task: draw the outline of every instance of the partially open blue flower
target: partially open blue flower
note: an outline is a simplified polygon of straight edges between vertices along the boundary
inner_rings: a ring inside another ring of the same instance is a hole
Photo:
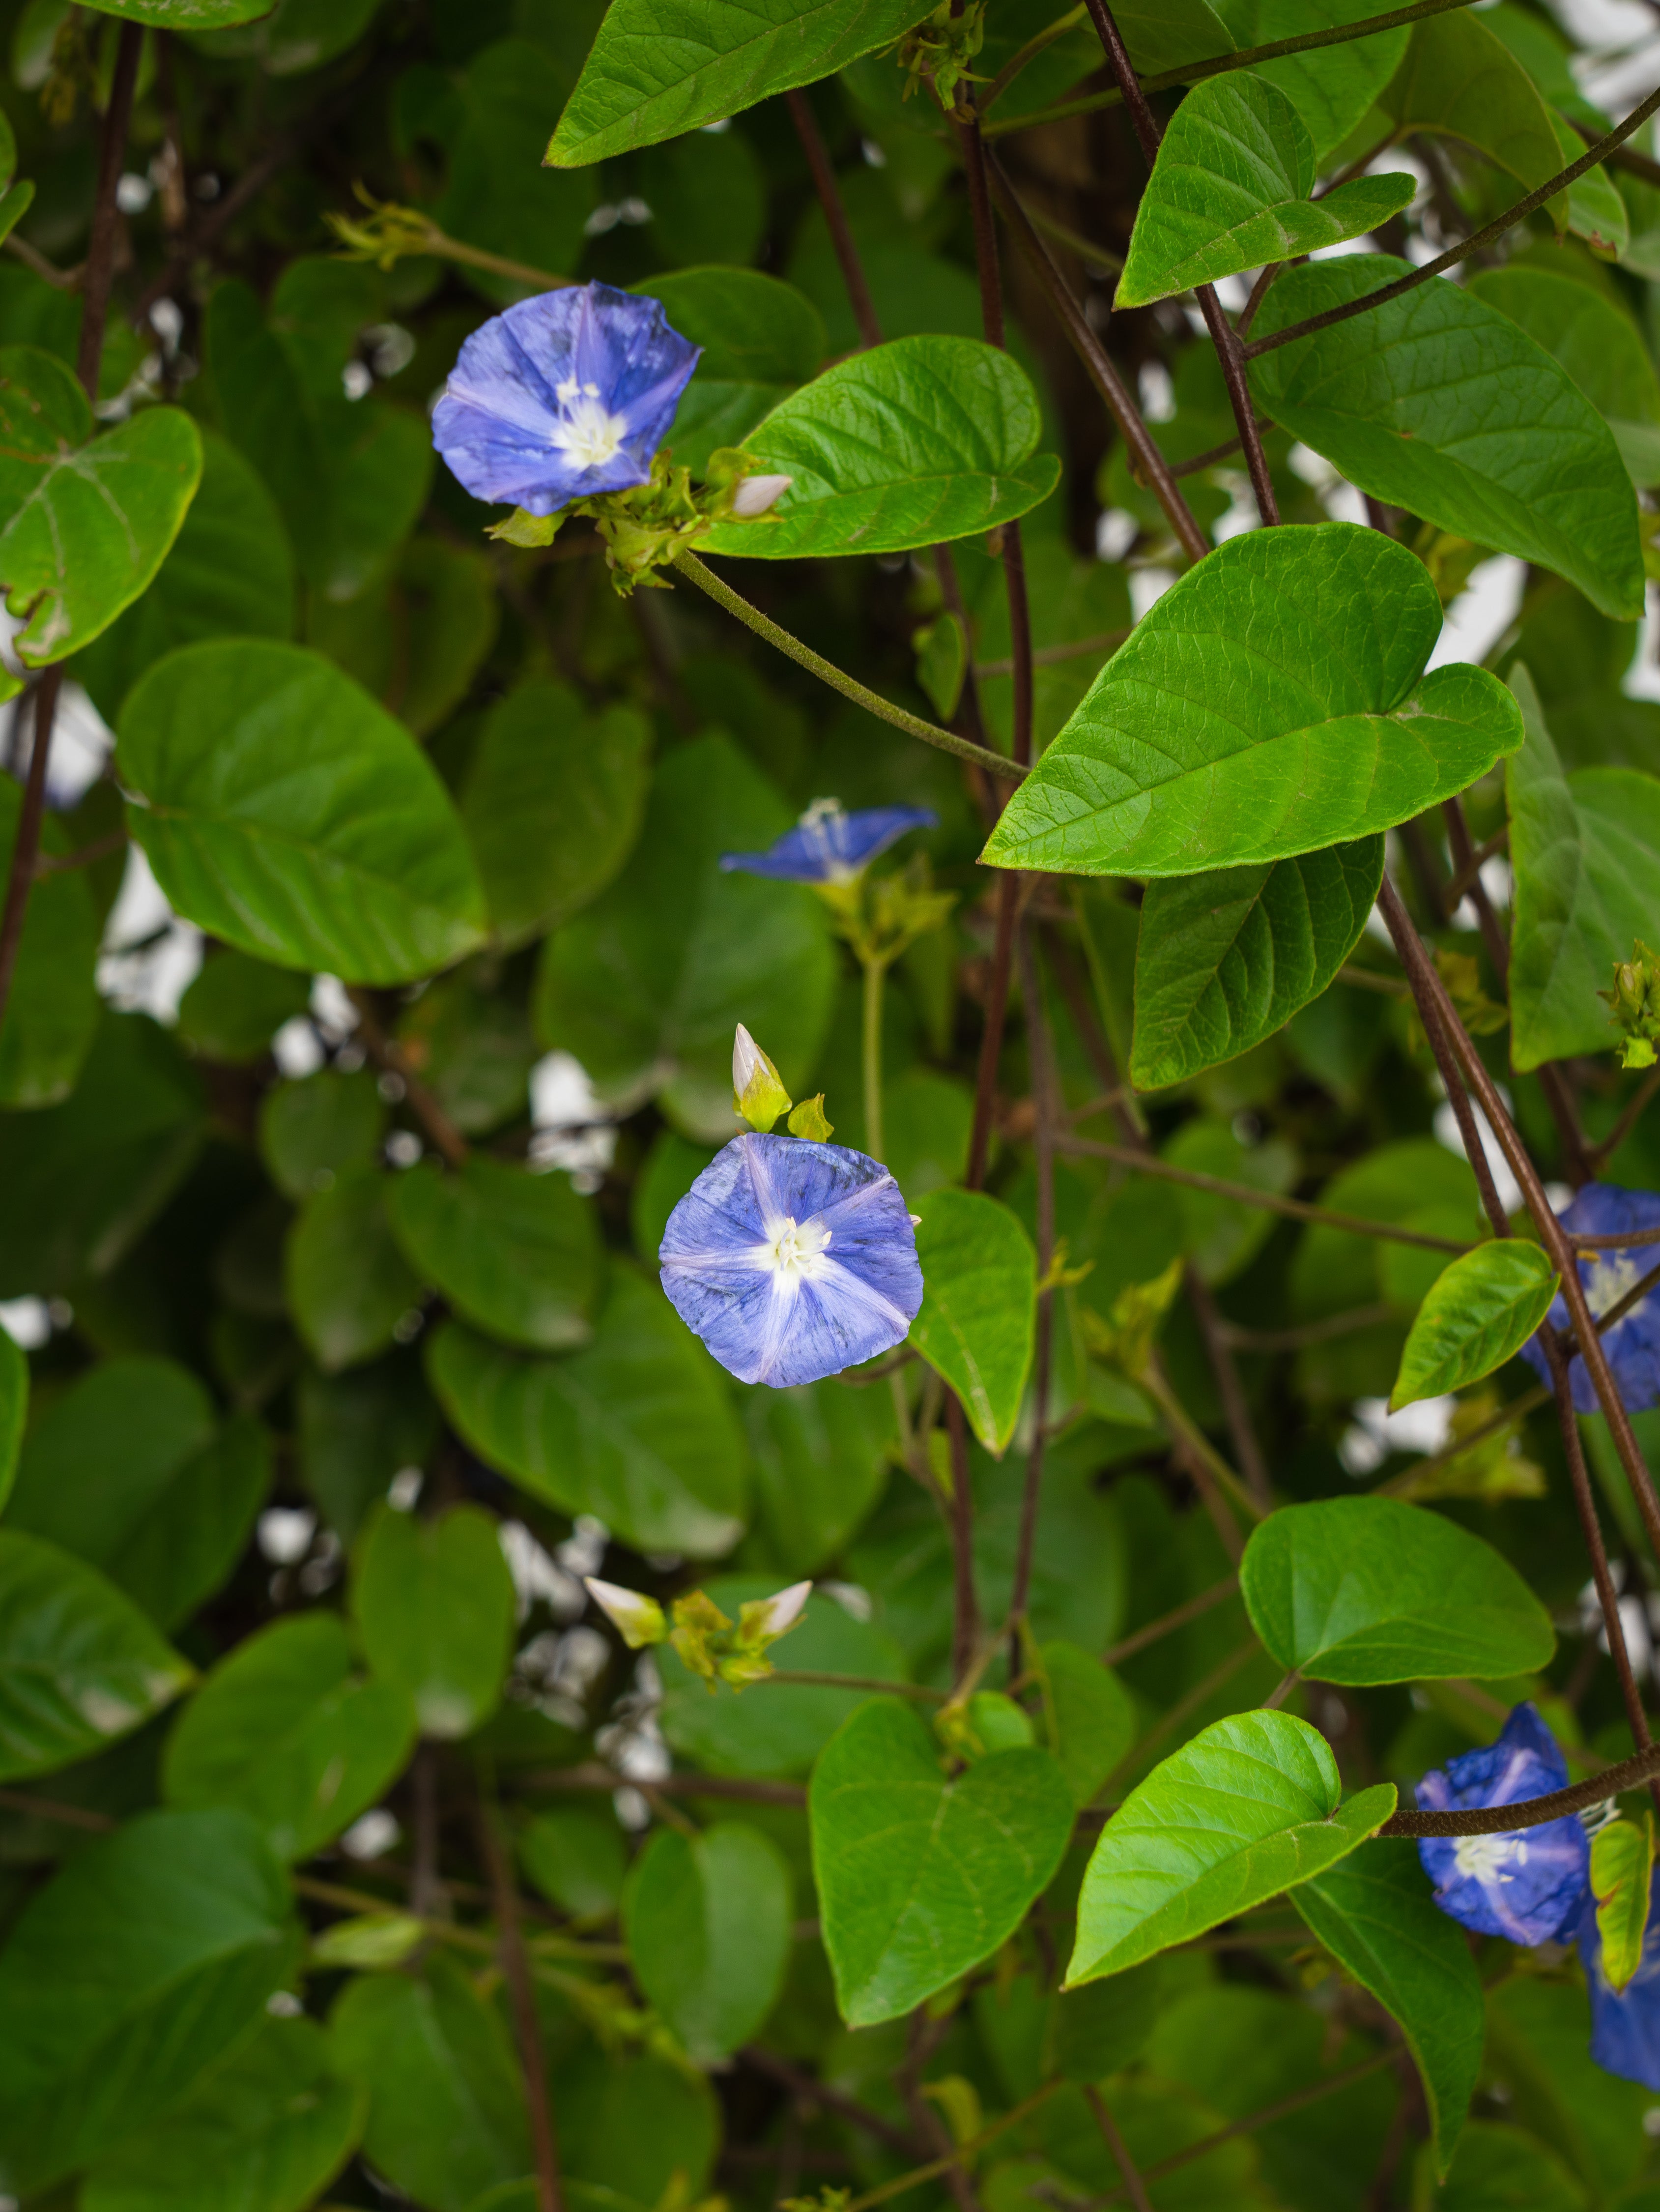
[[[547,516],[578,499],[648,483],[652,460],[701,352],[669,327],[661,302],[595,283],[523,300],[484,324],[466,340],[432,417],[434,446],[465,489],[481,500],[512,503],[536,516]]]
[[[1660,1403],[1660,1293],[1651,1292],[1625,1317],[1602,1334],[1602,1343],[1627,1411],[1636,1412]],[[1660,1194],[1594,1182],[1578,1192],[1559,1218],[1570,1233],[1599,1235],[1660,1228]],[[1660,1244],[1586,1252],[1579,1256],[1579,1274],[1593,1317],[1600,1318],[1660,1261]],[[1588,1414],[1599,1411],[1599,1401],[1582,1357],[1576,1353],[1570,1364],[1570,1379],[1575,1410]],[[1549,1381],[1548,1368],[1536,1338],[1523,1347],[1523,1355],[1545,1381]],[[1549,1310],[1549,1322],[1560,1330],[1571,1327],[1565,1299],[1559,1294]]]
[[[1602,1942],[1596,1928],[1594,1901],[1586,1901],[1578,1935],[1580,1954],[1590,1992],[1592,2018],[1591,2057],[1603,2069],[1660,2093],[1660,1917],[1655,1913],[1657,1877],[1651,1877],[1650,1911],[1640,1962],[1635,1974],[1622,1992],[1613,1990],[1602,1967]]]
[[[1503,1936],[1524,1946],[1574,1938],[1589,1891],[1589,1843],[1578,1818],[1570,1816],[1524,1830],[1492,1835],[1420,1839],[1420,1859],[1435,1886],[1435,1902],[1453,1918],[1478,1933]],[[1451,1759],[1445,1768],[1427,1773],[1416,1789],[1419,1808],[1439,1810],[1498,1807],[1566,1788],[1568,1773],[1562,1752],[1531,1702],[1513,1708],[1496,1743]]]
[[[904,1340],[923,1298],[912,1220],[892,1176],[881,1164],[846,1146],[751,1133],[732,1139],[700,1176],[669,1217],[659,1251],[663,1286],[683,1320],[727,1370],[743,1381],[781,1388],[813,1382],[889,1350]]]
[[[862,810],[848,814],[834,799],[815,799],[795,826],[764,853],[730,853],[721,855],[721,869],[809,884],[844,884],[854,880],[874,859],[912,829],[935,827],[938,817],[931,809],[898,805]]]

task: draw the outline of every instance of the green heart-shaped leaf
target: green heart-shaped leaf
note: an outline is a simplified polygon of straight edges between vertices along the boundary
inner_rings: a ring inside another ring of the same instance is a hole
[[[1486,1243],[1451,1261],[1428,1292],[1413,1323],[1390,1402],[1391,1411],[1423,1398],[1452,1393],[1492,1372],[1520,1350],[1538,1328],[1551,1306],[1559,1277],[1540,1247],[1521,1238]]]
[[[353,1608],[366,1657],[377,1680],[412,1697],[423,1736],[447,1741],[469,1735],[495,1710],[511,1657],[516,1615],[514,1587],[500,1540],[500,1522],[476,1507],[463,1504],[425,1521],[385,1506],[362,1536],[354,1562]]]
[[[1012,1436],[1033,1355],[1036,1255],[1020,1219],[1003,1203],[983,1194],[947,1188],[918,1199],[918,1253],[924,1279],[924,1303],[911,1327],[910,1341],[960,1395],[975,1434],[986,1449],[1000,1456]]]
[[[592,1204],[577,1194],[565,1176],[535,1176],[523,1169],[475,1153],[453,1174],[429,1162],[392,1182],[386,1202],[391,1224],[408,1261],[426,1282],[443,1292],[465,1317],[497,1336],[533,1350],[564,1350],[589,1342],[599,1285],[599,1231]]]

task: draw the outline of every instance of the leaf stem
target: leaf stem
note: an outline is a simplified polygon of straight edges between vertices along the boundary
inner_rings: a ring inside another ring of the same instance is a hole
[[[949,1525],[952,1543],[954,1587],[952,1672],[954,1698],[964,1695],[980,1638],[980,1618],[973,1571],[973,1498],[967,1450],[967,1427],[965,1412],[956,1391],[946,1390],[944,1408],[952,1469]]]
[[[880,322],[826,146],[806,91],[794,88],[785,94],[786,104],[809,166],[860,336],[862,348],[869,349],[883,343]]]
[[[1594,1169],[1617,1152],[1628,1136],[1645,1109],[1660,1090],[1660,1065],[1651,1070],[1607,1135],[1590,1147],[1588,1157]]]
[[[403,1084],[409,1105],[451,1170],[460,1170],[470,1156],[470,1146],[433,1095],[415,1073],[404,1048],[382,1025],[369,992],[354,987],[347,993],[359,1016],[362,1042],[370,1060]]]
[[[694,552],[683,548],[673,556],[673,566],[739,621],[832,688],[899,729],[1004,778],[1020,781],[1027,772],[1014,761],[911,714],[869,690],[789,633],[725,584]]]
[[[1016,1639],[1026,1620],[1035,1549],[1048,1422],[1055,1290],[1048,1283],[1055,1248],[1054,1139],[1057,1127],[1058,1083],[1032,924],[1022,923],[1017,935],[1033,1109],[1037,1197],[1035,1227],[1038,1279],[1041,1285],[1036,1303],[1031,1391],[1033,1408],[1033,1432],[1028,1448],[1009,1608],[1010,1625]]]
[[[1119,2130],[1098,2087],[1093,2082],[1084,2084],[1084,2094],[1100,2135],[1122,2177],[1123,2189],[1112,2194],[1127,2196],[1135,2212],[1154,2212],[1146,2185]]]
[[[1160,1618],[1120,1640],[1102,1655],[1102,1664],[1111,1667],[1116,1665],[1197,1618],[1236,1592],[1239,1584],[1237,1572],[1231,1573]]]
[[[491,1889],[499,1935],[500,1955],[509,1996],[524,2082],[535,2166],[537,2212],[562,2212],[562,2197],[557,2146],[530,1965],[522,1931],[512,1874],[492,1794],[482,1789],[476,1808],[478,1836]]]
[[[1067,2085],[1058,2078],[1045,2083],[1019,2104],[985,2125],[947,2155],[938,2158],[882,2184],[851,2201],[841,2212],[872,2212],[872,2208],[944,2173],[1015,2126]]]

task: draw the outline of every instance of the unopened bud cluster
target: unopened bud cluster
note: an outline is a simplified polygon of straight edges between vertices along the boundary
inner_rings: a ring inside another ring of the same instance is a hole
[[[773,1671],[766,1653],[771,1646],[800,1622],[813,1584],[804,1580],[764,1598],[743,1603],[736,1626],[701,1589],[673,1601],[672,1622],[655,1600],[596,1577],[587,1577],[585,1585],[591,1599],[610,1620],[632,1650],[669,1643],[688,1670],[703,1679],[712,1692],[721,1680],[737,1688],[763,1679]]]
[[[1610,1006],[1612,1025],[1621,1033],[1617,1045],[1622,1066],[1629,1069],[1646,1068],[1657,1064],[1656,1042],[1660,1040],[1660,955],[1639,939],[1634,941],[1632,959],[1615,963],[1613,990],[1598,994]]]

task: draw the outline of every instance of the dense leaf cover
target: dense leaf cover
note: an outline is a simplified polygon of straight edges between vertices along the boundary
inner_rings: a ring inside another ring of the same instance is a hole
[[[1660,581],[1660,28],[1634,0],[0,0],[0,2212],[1653,2212],[1660,2204],[1660,686],[1649,584]]]

